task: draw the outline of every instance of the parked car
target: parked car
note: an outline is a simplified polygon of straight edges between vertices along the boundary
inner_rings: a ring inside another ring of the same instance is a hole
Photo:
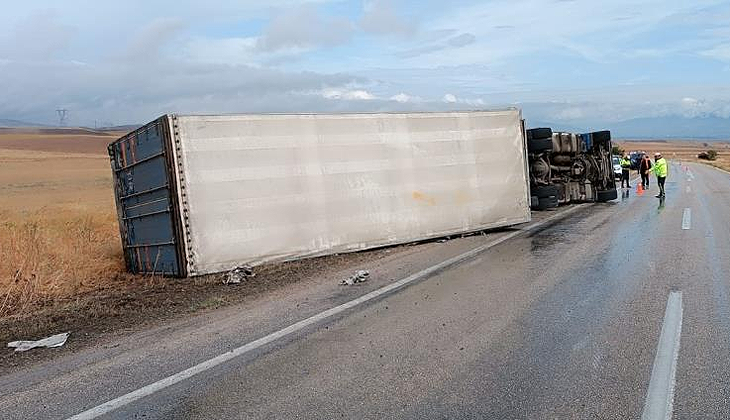
[[[620,179],[622,175],[622,168],[620,162],[620,157],[616,155],[612,155],[612,162],[614,174],[616,179]]]

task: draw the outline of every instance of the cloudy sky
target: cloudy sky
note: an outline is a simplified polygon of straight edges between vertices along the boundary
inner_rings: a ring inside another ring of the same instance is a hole
[[[279,112],[466,109],[522,106],[528,120],[590,125],[636,118],[678,116],[730,117],[730,2],[703,0],[684,1],[664,0],[637,1],[549,0],[438,1],[434,0],[301,1],[291,0],[244,1],[153,1],[30,0],[6,3],[0,16],[0,117],[53,124],[56,108],[68,108],[70,125],[144,123],[164,113]]]

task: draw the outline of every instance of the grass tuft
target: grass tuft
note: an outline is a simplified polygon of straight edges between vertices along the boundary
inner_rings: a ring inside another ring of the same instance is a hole
[[[124,271],[124,264],[115,214],[109,212],[62,208],[46,208],[30,211],[0,211],[0,317],[25,313],[56,300],[70,297],[116,281]]]

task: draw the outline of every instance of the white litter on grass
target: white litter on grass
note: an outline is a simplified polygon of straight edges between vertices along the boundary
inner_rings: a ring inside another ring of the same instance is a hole
[[[63,346],[67,340],[70,334],[70,331],[65,333],[58,334],[36,341],[15,341],[7,343],[7,347],[15,348],[15,352],[23,352],[35,348],[41,347],[52,348]]]
[[[224,284],[238,284],[245,280],[249,278],[255,277],[252,267],[246,265],[235,268],[229,271],[224,278],[223,281]]]
[[[341,281],[340,284],[343,285],[353,285],[353,284],[365,282],[369,276],[369,272],[365,270],[359,270],[348,278]]]

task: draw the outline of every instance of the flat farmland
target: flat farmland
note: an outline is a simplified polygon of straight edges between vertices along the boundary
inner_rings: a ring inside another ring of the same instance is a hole
[[[50,134],[3,130],[0,134],[0,316],[18,314],[39,304],[94,288],[123,270],[122,256],[116,218],[108,158],[105,153],[106,145],[116,137],[106,135]]]
[[[692,141],[688,140],[656,141],[618,140],[614,142],[626,151],[641,150],[648,152],[652,155],[656,152],[662,152],[665,158],[704,163],[726,170],[730,171],[730,142],[726,141]],[[719,153],[717,159],[714,161],[701,160],[696,157],[698,153],[709,150],[714,150]]]

